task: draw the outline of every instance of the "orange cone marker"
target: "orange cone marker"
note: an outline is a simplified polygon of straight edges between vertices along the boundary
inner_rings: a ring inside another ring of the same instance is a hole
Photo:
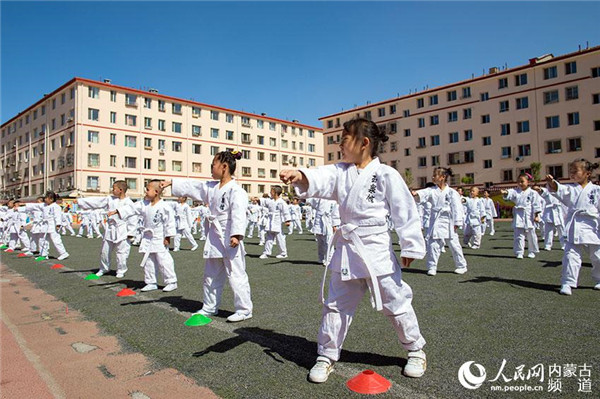
[[[19,258],[27,257],[28,256],[24,253],[20,253],[20,254],[16,256]]]
[[[61,264],[55,264],[50,268],[53,269],[59,269],[65,266]]]
[[[389,390],[392,384],[385,378],[372,370],[366,370],[349,380],[346,384],[349,389],[355,392],[363,394],[376,394],[383,393]]]
[[[136,294],[134,290],[127,288],[125,288],[121,290],[117,295],[119,297],[131,296]]]

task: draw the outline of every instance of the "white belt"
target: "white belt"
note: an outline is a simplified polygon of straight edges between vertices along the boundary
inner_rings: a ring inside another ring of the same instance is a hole
[[[363,226],[359,226],[347,223],[340,226],[332,237],[329,244],[330,252],[333,251],[338,240],[342,238],[353,243],[358,254],[365,264],[371,280],[373,289],[373,297],[376,310],[383,310],[382,303],[377,277],[374,273],[370,257],[368,255],[367,251],[362,242],[361,236],[371,235],[376,234],[387,233],[387,225]],[[350,273],[347,264],[347,255],[345,251],[342,254],[342,267],[341,272],[342,280],[350,280]],[[328,264],[325,269],[322,285],[321,296],[322,303],[324,303],[324,296],[325,282]],[[330,259],[330,254],[328,254],[326,259]],[[361,235],[358,234],[357,230],[359,230]]]

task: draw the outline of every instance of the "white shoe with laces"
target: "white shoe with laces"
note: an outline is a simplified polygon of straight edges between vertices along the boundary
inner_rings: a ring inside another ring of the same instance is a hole
[[[268,257],[268,255],[266,254],[261,254],[259,258],[260,259],[267,259]]]
[[[289,258],[288,257],[288,255],[286,254],[280,254],[276,256],[276,258],[281,259]]]
[[[105,274],[104,271],[100,270],[101,271],[96,272],[96,276],[101,277]]]
[[[567,284],[563,284],[562,286],[561,284],[560,294],[570,296],[572,295],[572,291],[571,287]]]
[[[61,260],[63,260],[69,257],[69,253],[65,252],[65,253],[61,255],[56,259],[60,261]]]
[[[598,282],[594,287],[595,290],[600,290],[600,282]]]
[[[169,283],[161,290],[164,292],[170,292],[176,290],[178,287],[177,283]]]
[[[216,310],[213,312],[207,311],[203,309],[201,309],[197,311],[193,314],[198,314],[209,317],[218,315],[218,310]]]
[[[435,276],[437,273],[436,269],[430,269],[427,271],[427,275],[431,276]]]
[[[310,370],[308,378],[310,382],[317,383],[322,383],[327,381],[329,374],[334,370],[333,365],[334,362],[328,358],[324,356],[318,356],[316,363]]]
[[[417,351],[412,351],[408,352],[408,360],[406,365],[404,368],[404,375],[408,377],[417,378],[422,377],[426,370],[427,365],[425,352],[422,349]]]
[[[532,259],[536,257],[535,253],[531,252],[533,253],[529,253],[528,255],[529,256],[527,257]]]
[[[465,267],[463,268],[458,268],[454,270],[454,273],[459,274],[461,275],[466,273],[467,272],[467,268]]]
[[[148,284],[142,288],[141,291],[142,292],[147,292],[155,290],[159,289],[157,288],[159,287],[155,284]]]
[[[252,318],[252,314],[251,313],[247,314],[237,312],[227,317],[227,321],[230,322],[239,322]]]
[[[116,276],[118,278],[123,278],[125,274],[125,272],[117,271]]]

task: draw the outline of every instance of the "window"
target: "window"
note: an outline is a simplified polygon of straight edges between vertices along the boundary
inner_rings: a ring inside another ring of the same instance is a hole
[[[158,100],[158,110],[162,112],[165,112],[165,101],[161,100]]]
[[[544,79],[546,80],[556,78],[558,75],[556,66],[551,66],[553,67],[545,68],[544,71]]]
[[[447,101],[449,102],[457,100],[457,92],[456,90],[452,90],[447,92]]]
[[[528,74],[524,73],[515,76],[515,86],[519,86],[526,85],[527,83],[527,75]]]
[[[500,101],[499,106],[499,112],[501,113],[509,111],[509,101],[507,100],[503,101]]]
[[[98,121],[99,119],[99,111],[98,109],[88,108],[88,118],[89,120]]]
[[[483,146],[487,146],[491,145],[492,142],[491,137],[492,136],[487,136],[482,138],[483,142],[482,144]]]
[[[202,165],[201,163],[193,162],[192,165],[192,172],[197,173],[201,173],[202,171]]]
[[[517,124],[517,133],[525,133],[530,131],[530,125],[528,120],[524,120],[526,121],[518,121]]]
[[[117,95],[116,91],[112,91],[111,89],[110,94],[110,101],[112,102],[116,102],[117,100]]]
[[[391,114],[395,114],[397,112],[396,109],[396,105],[394,104],[395,105],[390,105],[389,108],[389,113]]]
[[[418,143],[417,148],[424,148],[426,147],[425,138],[426,137],[422,137],[418,138]]]
[[[439,123],[439,116],[437,115],[433,115],[431,116],[430,117],[430,125],[438,125]]]
[[[88,142],[91,143],[99,143],[99,132],[97,131],[88,131]]]
[[[99,97],[99,88],[90,86],[89,88],[88,86],[88,97],[91,98],[98,99]]]
[[[452,112],[448,112],[448,122],[456,122],[458,119],[458,112],[456,111],[450,111]]]
[[[459,136],[458,132],[452,132],[450,133],[449,134],[449,143],[457,143],[459,140]]]
[[[110,166],[112,167],[116,167],[117,165],[117,156],[115,155],[110,155]]]
[[[90,190],[99,190],[99,177],[97,176],[88,176],[87,179],[87,189]],[[42,189],[41,192],[43,191]]]
[[[440,145],[440,136],[438,135],[433,135],[430,140],[431,142],[431,146],[435,146]]]
[[[472,117],[472,109],[470,108],[465,108],[467,109],[463,109],[463,119],[471,119]]]
[[[398,142],[396,141],[390,143],[390,151],[392,152],[396,152],[398,149]]]
[[[276,124],[273,122],[269,122],[269,130],[274,131],[276,130]]]
[[[219,112],[217,111],[211,110],[210,112],[210,116],[211,120],[219,121]]]
[[[600,120],[596,120],[595,122],[594,120],[594,131],[600,131]]]
[[[210,152],[211,156],[213,156],[217,154],[218,152],[219,154],[219,147],[217,146],[211,146],[210,148]]]
[[[550,154],[561,153],[562,149],[561,140],[555,140],[551,141],[547,141],[546,144],[546,154]]]
[[[161,131],[165,131],[166,129],[166,125],[165,120],[158,119],[158,130]]]
[[[513,181],[513,173],[512,169],[507,169],[509,170],[503,170],[502,173],[502,181],[505,182],[509,182]]]
[[[464,131],[464,140],[467,141],[471,141],[473,138],[473,131],[470,129],[468,129]]]
[[[440,164],[439,155],[433,155],[435,156],[431,156],[431,166],[438,166]]]
[[[364,114],[365,119],[370,120],[372,119],[371,112],[372,111],[365,111]],[[285,132],[285,129],[282,130]]]
[[[546,117],[546,127],[547,129],[551,129],[560,127],[560,119],[558,115],[554,116]]]
[[[251,168],[249,167],[242,167],[242,176],[247,177],[251,177]]]
[[[201,154],[201,145],[199,144],[192,144],[192,154]]]
[[[147,98],[144,98],[144,108],[151,109],[152,100],[153,99],[145,97]]]
[[[110,133],[110,145],[116,145],[116,133]]]
[[[181,152],[182,150],[182,142],[178,141],[173,141],[172,144],[172,151],[177,152]]]
[[[410,137],[411,135],[411,129],[404,129],[404,137]]]
[[[125,102],[126,106],[132,106],[137,107],[137,96],[132,94],[126,94],[125,97]]]
[[[182,131],[182,123],[176,122],[172,122],[172,132],[177,133],[181,133]]]
[[[394,134],[397,133],[397,123],[393,122],[394,123],[390,123],[390,134]]]
[[[595,104],[599,104],[600,102],[600,94],[596,93],[597,94],[592,94],[592,103]]]
[[[201,126],[196,125],[192,125],[192,135],[198,137],[196,136],[201,136]]]
[[[308,144],[308,152],[314,153],[315,151],[315,145],[313,144]]]
[[[463,99],[470,98],[471,96],[471,88],[469,87],[466,87],[462,88],[462,97]]]
[[[158,162],[158,171],[166,171],[166,161],[163,159],[159,159]]]
[[[577,65],[575,61],[573,61],[565,63],[565,75],[574,74],[577,72]]]
[[[136,168],[136,164],[137,158],[133,157],[127,157],[126,155],[125,160],[124,167],[127,168]]]
[[[199,118],[201,115],[201,108],[197,107],[192,107],[192,117],[197,118]]]
[[[474,150],[464,151],[464,162],[466,163],[470,163],[474,162]]]
[[[423,108],[424,106],[424,100],[423,98],[419,98],[418,100],[417,98],[417,108]]]
[[[148,137],[144,138],[144,148],[147,149],[152,149],[152,138],[146,138]]]
[[[448,164],[452,165],[461,163],[460,158],[460,153],[458,152],[454,152],[456,153],[449,153],[448,156]]]
[[[492,168],[492,161],[491,159],[487,159],[485,160],[484,161],[484,166],[483,164],[484,169],[487,169]]]
[[[577,137],[575,138],[570,138],[567,140],[568,144],[568,151],[572,152],[573,151],[580,151],[582,150],[581,141],[581,137]]]
[[[225,138],[227,140],[233,141],[234,139],[234,132],[232,131],[226,131]]]
[[[385,107],[380,107],[382,108],[378,108],[378,116],[380,117],[384,117],[386,113],[385,112]]]
[[[549,165],[547,168],[548,174],[552,175],[553,177],[558,179],[563,178],[564,178],[563,173],[563,169],[562,165]]]
[[[182,105],[177,103],[173,103],[172,106],[172,113],[174,114],[181,115],[182,113]]]
[[[110,123],[114,124],[116,123],[117,115],[116,117],[116,112],[112,112],[111,110],[110,115]]]
[[[567,101],[571,100],[578,99],[578,86],[573,86],[569,87],[566,87],[565,90],[565,98]]]
[[[100,166],[100,154],[96,154],[90,153],[88,155],[88,167],[92,167],[96,168]]]
[[[144,169],[148,170],[151,169],[152,158],[144,158]]]
[[[262,161],[266,160],[265,159],[265,153],[261,151],[258,151],[257,154],[257,160]]]
[[[481,123],[484,124],[490,123],[490,115],[488,114],[484,115],[482,115],[481,118]]]
[[[418,127],[421,128],[425,127],[425,118],[419,118],[418,121]]]
[[[211,128],[211,138],[219,138],[219,129],[213,128]]]
[[[504,146],[506,147],[501,147],[501,158],[510,158],[512,154],[511,153],[511,147],[509,146]]]
[[[166,141],[163,139],[159,139],[158,142],[158,149],[164,151],[166,147]]]
[[[137,116],[133,115],[130,115],[126,114],[125,117],[125,124],[129,126],[136,126]]]
[[[135,136],[126,135],[125,138],[125,147],[131,147],[135,148],[137,145],[137,137]]]
[[[172,171],[177,172],[181,172],[182,170],[182,161],[177,161],[173,160],[172,163]]]
[[[410,156],[411,154],[411,149],[409,148],[405,148],[404,151],[404,155],[406,156]]]
[[[508,87],[508,78],[504,77],[506,78],[502,78],[498,79],[498,89],[503,89]]]
[[[144,127],[147,129],[151,129],[152,127],[152,119],[148,117],[144,117]]]
[[[501,136],[505,136],[510,135],[510,124],[508,123],[504,124],[501,124]]]
[[[418,166],[419,168],[423,168],[427,166],[426,157],[418,157]]]
[[[435,95],[429,96],[429,104],[430,106],[439,104],[438,103],[438,96],[437,94]]]
[[[249,159],[247,160],[251,159],[251,151],[249,150],[242,150],[242,158],[245,159]]]
[[[482,102],[490,100],[489,99],[489,92],[485,92],[480,94],[480,99]]]
[[[65,104],[66,98],[66,93],[62,93],[61,96],[61,104]]]
[[[572,112],[574,113],[569,113],[567,114],[568,118],[568,125],[578,125],[579,123],[579,112]]]
[[[530,144],[524,144],[518,146],[518,154],[520,157],[529,156],[531,155],[531,148]]]
[[[135,178],[125,178],[126,183],[128,188],[128,190],[137,190],[137,179]]]
[[[270,145],[270,146],[275,147],[277,146],[277,139],[275,138],[271,138],[269,139]]]
[[[559,97],[558,90],[551,90],[553,91],[548,91],[543,93],[544,98],[543,103],[546,104],[558,103],[559,101]]]
[[[528,108],[528,97],[522,97],[516,99],[516,109],[524,109]]]

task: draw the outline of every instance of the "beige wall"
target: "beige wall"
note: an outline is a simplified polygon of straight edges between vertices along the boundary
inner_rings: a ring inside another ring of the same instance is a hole
[[[237,163],[236,177],[252,196],[269,191],[270,184],[278,184],[278,171],[286,167],[317,166],[323,164],[323,140],[321,131],[313,127],[260,115],[255,115],[131,89],[106,83],[77,78],[70,85],[76,88],[76,94],[68,109],[74,109],[74,132],[75,146],[58,149],[49,153],[50,160],[69,154],[74,157],[74,168],[60,170],[63,175],[73,178],[72,186],[90,194],[109,192],[113,179],[129,179],[131,186],[129,194],[136,197],[142,194],[145,179],[187,177],[210,179],[210,166],[214,152],[231,148],[245,152],[245,157]],[[4,189],[9,192],[16,188],[24,196],[29,183],[25,181],[11,181],[11,176],[5,174]],[[8,134],[2,139],[7,145],[25,132],[18,128],[16,132]],[[126,123],[126,114],[135,117],[135,126]],[[136,97],[133,104],[126,104],[126,93]],[[49,130],[50,140],[64,133]],[[200,134],[193,134],[192,126],[200,126]],[[218,137],[212,137],[210,129],[218,129]],[[180,124],[181,132],[174,131],[173,123]],[[173,104],[181,105],[181,113],[173,109]],[[159,120],[164,121],[165,130],[159,130]],[[3,132],[13,124],[9,122],[2,126]],[[159,101],[164,101],[164,111],[159,110]],[[145,118],[150,118],[151,126],[145,127]],[[218,113],[218,120],[211,117],[211,111]],[[159,140],[164,141],[164,150],[159,149]],[[54,189],[59,191],[59,182],[55,181]],[[61,93],[52,93],[52,97],[60,97]],[[68,192],[66,182],[61,189]],[[50,181],[57,177],[50,172]],[[146,98],[151,104],[146,108]],[[193,108],[200,109],[196,115]],[[261,153],[265,160],[258,159]],[[43,182],[43,173],[38,184]],[[115,113],[114,121],[110,114]]]
[[[397,133],[391,135],[381,154],[382,161],[397,168],[403,175],[408,167],[414,179],[413,186],[419,186],[430,179],[433,167],[432,157],[438,156],[440,166],[451,166],[457,176],[455,184],[468,174],[473,174],[475,184],[510,182],[515,181],[521,169],[528,168],[532,162],[541,162],[543,175],[556,170],[551,167],[562,167],[563,177],[568,177],[568,163],[577,158],[584,158],[597,161],[600,156],[600,104],[593,104],[593,95],[600,95],[600,78],[592,78],[592,68],[600,68],[600,47],[589,50],[494,73],[478,78],[390,100],[321,118],[324,125],[325,163],[337,162],[339,156],[337,140],[342,128],[335,125],[358,116],[365,117],[370,110],[372,120],[389,131],[392,123],[396,123]],[[545,92],[558,91],[558,102],[544,104]],[[546,128],[546,117],[558,116],[560,127],[551,129]],[[557,78],[544,79],[544,69],[556,66]],[[578,99],[566,100],[566,88],[577,87]],[[529,132],[517,133],[517,124],[524,121],[529,122]],[[527,97],[528,109],[516,109],[517,99]],[[560,141],[560,150],[548,151],[548,141]],[[566,63],[576,62],[576,73],[566,74]],[[569,125],[569,114],[578,112],[579,124]],[[519,146],[530,145],[530,155],[519,156]],[[460,163],[449,165],[451,153],[459,153]],[[527,74],[527,83],[516,86],[516,78],[522,74]],[[580,139],[580,149],[572,150],[569,142],[573,139]],[[465,162],[464,151],[473,151],[473,162]],[[502,125],[510,125],[510,135],[501,135]],[[502,157],[502,147],[510,147],[511,157]],[[499,79],[507,78],[508,87],[499,89]],[[449,122],[449,112],[457,112],[458,121]],[[450,143],[450,133],[458,132],[458,142]],[[501,112],[500,103],[508,101],[509,111]],[[447,93],[456,90],[456,100],[449,101]],[[438,95],[437,105],[429,105],[429,98]],[[463,88],[470,89],[471,97],[463,98]],[[432,126],[430,118],[437,115],[440,123]],[[472,129],[472,139],[467,141],[464,133]],[[432,145],[432,136],[439,136],[439,145]],[[464,109],[470,109],[471,119],[464,118]],[[489,115],[490,123],[482,123],[483,115]],[[488,93],[489,99],[482,102],[481,93]],[[419,127],[419,118],[424,118],[426,127]],[[425,147],[419,148],[419,138],[425,139]],[[396,106],[396,114],[390,114],[390,106]],[[418,108],[418,99],[423,99],[424,107]],[[425,157],[426,165],[420,166],[419,159]],[[378,112],[382,107],[386,114],[380,117]],[[491,141],[491,145],[484,145],[484,137]],[[405,129],[410,129],[410,136],[405,136]]]

